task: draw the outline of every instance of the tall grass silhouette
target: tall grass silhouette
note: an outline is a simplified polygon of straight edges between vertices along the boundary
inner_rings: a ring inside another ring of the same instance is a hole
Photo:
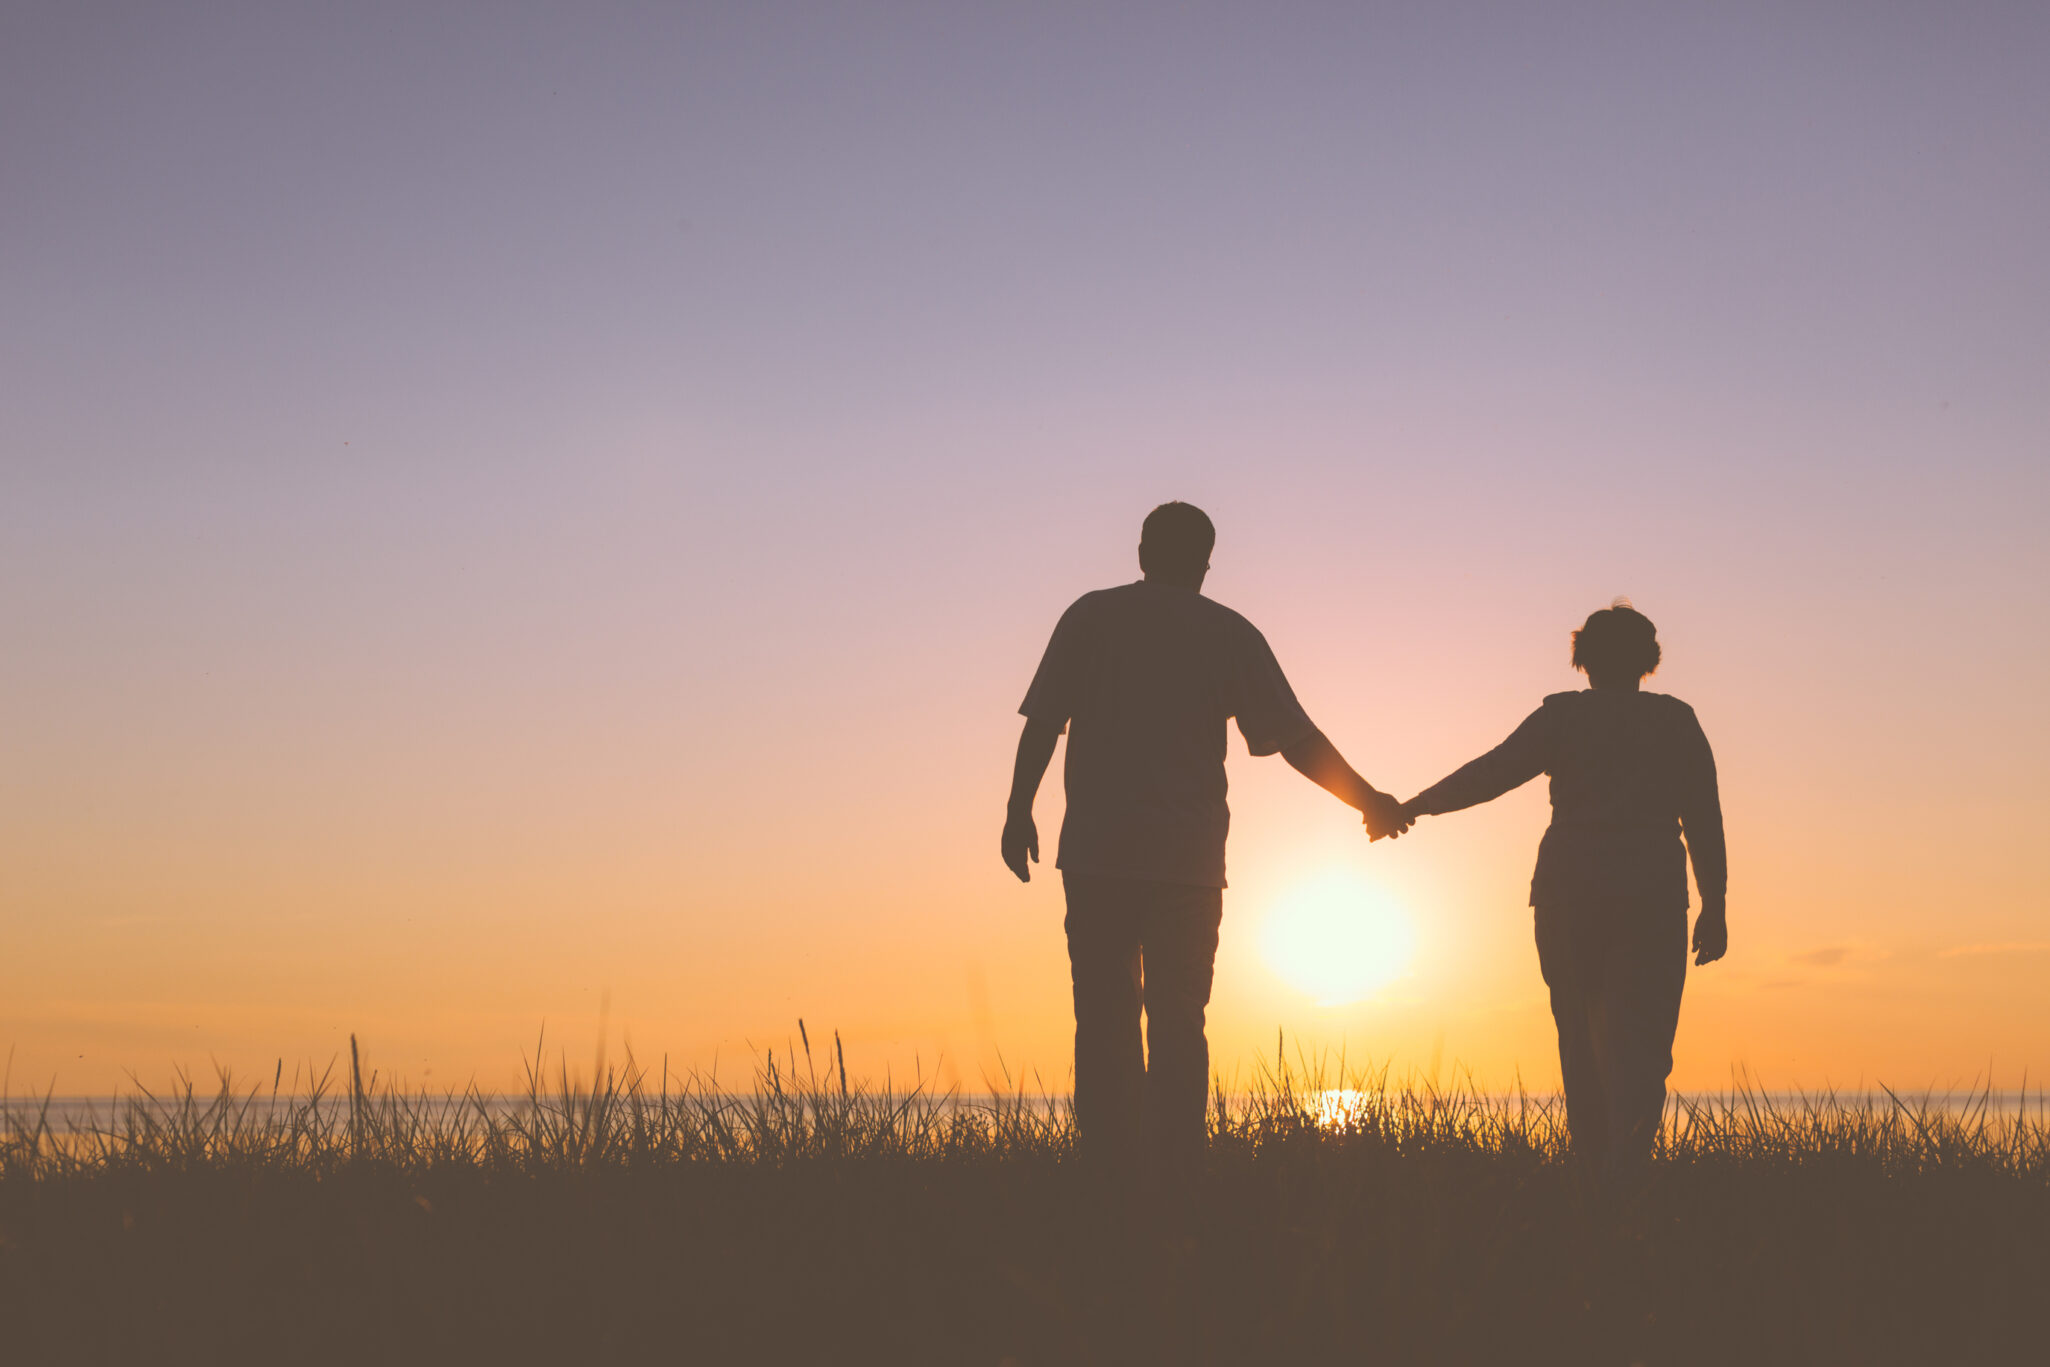
[[[366,1068],[353,1040],[348,1063],[246,1086],[229,1076],[58,1113],[49,1097],[0,1105],[0,1322],[26,1362],[167,1361],[1216,1362],[1991,1361],[2031,1341],[2050,1269],[2050,1135],[2041,1106],[1995,1107],[1990,1090],[1959,1100],[1769,1096],[1751,1087],[1675,1102],[1644,1183],[1616,1207],[1589,1200],[1569,1159],[1561,1105],[1551,1096],[1499,1096],[1279,1053],[1212,1095],[1210,1157],[1192,1223],[1163,1228],[1143,1204],[1093,1184],[1077,1157],[1067,1098],[1008,1078],[982,1096],[850,1079],[838,1041],[819,1057],[802,1024],[797,1042],[759,1058],[744,1091],[626,1058],[582,1076],[536,1047],[521,1095],[417,1091]]]

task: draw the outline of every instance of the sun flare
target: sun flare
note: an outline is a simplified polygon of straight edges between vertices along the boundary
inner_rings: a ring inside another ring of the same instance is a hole
[[[1261,945],[1266,961],[1279,977],[1323,1006],[1341,1006],[1367,998],[1406,972],[1415,951],[1415,929],[1409,914],[1380,888],[1355,874],[1340,869],[1298,884],[1274,903],[1261,929]]]

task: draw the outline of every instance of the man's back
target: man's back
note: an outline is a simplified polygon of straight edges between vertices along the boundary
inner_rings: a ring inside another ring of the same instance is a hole
[[[1226,832],[1225,721],[1235,716],[1253,754],[1282,752],[1291,766],[1364,815],[1374,835],[1396,835],[1410,823],[1400,804],[1362,779],[1302,711],[1264,639],[1243,617],[1201,596],[1216,533],[1206,514],[1184,502],[1155,507],[1142,526],[1138,554],[1145,581],[1084,595],[1061,617],[1026,697],[1000,849],[1006,867],[1023,883],[1040,854],[1032,803],[1063,730],[1068,730],[1067,809],[1059,854],[1076,1021],[1074,1113],[1081,1152],[1105,1177],[1136,1182],[1145,1152],[1158,1190],[1187,1191],[1202,1166],[1209,1067],[1204,1025],[1222,916]]]
[[[1273,753],[1314,731],[1262,636],[1245,618],[1189,588],[1142,581],[1084,595],[1063,616],[1020,711],[1032,719],[1069,725],[1066,783],[1068,811],[1061,838],[1060,869],[1212,887],[1224,886],[1224,847],[1227,825],[1224,722],[1235,715],[1253,754]]]

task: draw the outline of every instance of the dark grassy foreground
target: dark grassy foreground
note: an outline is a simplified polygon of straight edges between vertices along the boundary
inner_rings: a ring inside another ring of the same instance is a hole
[[[315,1100],[246,1092],[130,1102],[93,1132],[41,1125],[35,1106],[11,1105],[0,1147],[0,1358],[9,1362],[682,1362],[703,1363],[1430,1362],[1919,1363],[2043,1360],[2050,1281],[2050,1137],[2040,1120],[1831,1102],[1774,1109],[1743,1093],[1679,1112],[1644,1191],[1617,1223],[1590,1221],[1576,1195],[1556,1105],[1361,1084],[1367,1100],[1342,1125],[1316,1124],[1320,1086],[1301,1072],[1271,1076],[1218,1111],[1203,1203],[1189,1238],[1149,1235],[1077,1172],[1065,1109],[1021,1095],[977,1104],[863,1089],[801,1061],[770,1064],[747,1099],[699,1082],[664,1085],[629,1067],[594,1092],[563,1084],[511,1106],[348,1085]]]

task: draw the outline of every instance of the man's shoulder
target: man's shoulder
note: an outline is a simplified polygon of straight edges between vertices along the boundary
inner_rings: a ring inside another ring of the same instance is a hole
[[[1588,690],[1569,690],[1548,695],[1543,698],[1541,706],[1555,710],[1577,706],[1588,694]]]
[[[1172,613],[1236,631],[1259,633],[1251,622],[1237,611],[1194,590],[1158,585],[1139,580],[1087,592],[1075,600],[1067,611],[1086,614],[1101,611],[1151,611]]]
[[[1084,620],[1097,615],[1114,605],[1121,590],[1129,586],[1114,586],[1110,588],[1088,591],[1076,598],[1063,613],[1062,620],[1068,622]]]
[[[1234,609],[1201,594],[1191,595],[1197,605],[1196,611],[1223,630],[1233,633],[1263,639],[1262,633],[1249,619]]]

